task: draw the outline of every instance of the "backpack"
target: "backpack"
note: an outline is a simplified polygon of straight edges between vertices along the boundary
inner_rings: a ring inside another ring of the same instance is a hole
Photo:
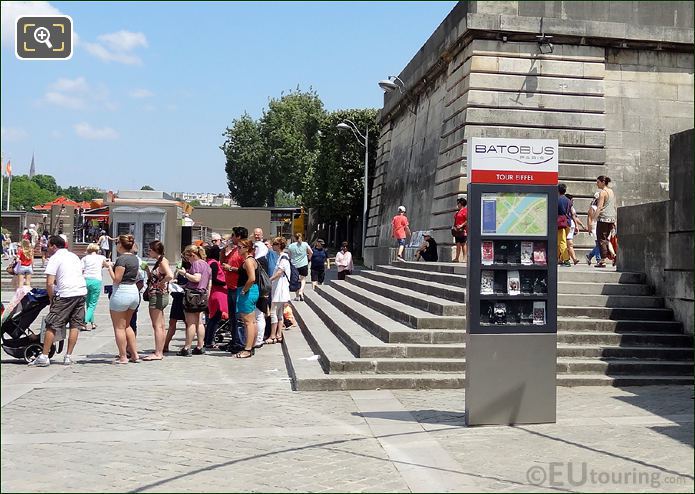
[[[271,290],[271,282],[269,277],[266,271],[261,264],[257,262],[256,277],[256,282],[259,288],[259,297],[269,297]]]
[[[290,265],[290,277],[288,278],[289,284],[289,289],[291,292],[295,292],[300,289],[300,284],[299,273],[297,268],[292,262],[290,258],[287,254],[282,254],[278,260],[278,263],[283,257],[287,258]]]

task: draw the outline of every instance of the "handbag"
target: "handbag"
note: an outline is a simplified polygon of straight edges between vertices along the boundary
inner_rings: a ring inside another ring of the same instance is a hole
[[[188,288],[184,288],[184,298],[183,303],[185,312],[202,312],[207,309],[208,301],[208,297],[207,290]]]
[[[11,275],[14,275],[15,273],[15,269],[18,262],[15,258],[15,260],[9,264],[6,268],[6,272]]]
[[[564,215],[558,215],[557,220],[557,228],[560,229],[569,228],[570,226],[569,219],[566,215],[562,214]]]

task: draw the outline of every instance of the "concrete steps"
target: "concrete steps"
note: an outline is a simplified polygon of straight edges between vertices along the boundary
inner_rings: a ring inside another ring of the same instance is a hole
[[[456,329],[463,330],[465,326],[465,316],[448,316],[438,315],[419,309],[370,291],[347,280],[345,281],[334,281],[330,284],[344,295],[363,305],[379,311],[395,320],[417,329]]]
[[[296,369],[293,376],[295,389],[391,389],[406,387],[417,389],[463,387],[465,371],[465,300],[466,266],[455,263],[430,263],[396,262],[318,288],[305,294],[305,302],[293,302],[302,337],[300,341],[287,340],[287,346],[295,345],[318,356],[312,365],[303,362],[298,367],[288,362],[288,369]],[[600,270],[579,266],[558,270],[559,288],[557,365],[558,385],[606,385],[693,384],[693,337],[683,334],[681,324],[673,320],[673,314],[645,283],[643,273],[618,273],[612,269]],[[293,349],[287,348],[288,360],[292,358]]]

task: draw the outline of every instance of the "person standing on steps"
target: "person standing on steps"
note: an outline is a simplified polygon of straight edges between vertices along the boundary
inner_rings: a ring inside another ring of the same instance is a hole
[[[575,253],[573,243],[574,236],[581,230],[585,230],[585,227],[579,218],[574,207],[573,201],[574,197],[569,194],[565,195],[569,199],[571,204],[570,209],[570,228],[567,237],[567,247],[569,256],[574,265],[578,264],[580,262]]]
[[[292,264],[297,268],[300,280],[300,287],[296,294],[295,301],[303,301],[304,299],[303,295],[307,277],[309,273],[309,261],[314,253],[308,244],[309,243],[304,242],[302,234],[298,232],[294,234],[295,240],[287,249],[291,259]]]
[[[336,254],[335,263],[337,267],[338,271],[338,280],[345,280],[346,276],[351,274],[354,268],[352,259],[352,255],[349,251],[349,245],[347,241],[343,241],[341,246],[341,250]]]
[[[457,204],[458,210],[454,217],[454,224],[452,229],[452,233],[454,237],[456,246],[456,253],[453,262],[467,262],[467,219],[468,215],[467,206],[467,199],[461,196],[457,198]],[[461,253],[464,259],[459,260]]]
[[[563,182],[558,185],[558,206],[557,229],[558,261],[558,265],[563,266],[571,266],[567,243],[567,236],[570,227],[571,207],[571,202],[566,196],[566,186]]]
[[[586,255],[587,264],[590,266],[593,258],[595,257],[597,263],[601,263],[601,258],[599,242],[597,238],[597,212],[598,208],[597,204],[600,193],[596,192],[593,200],[587,214],[587,230],[595,242],[595,246],[590,253]]]
[[[398,214],[394,216],[391,223],[392,229],[392,237],[396,240],[397,250],[397,260],[401,261],[405,261],[403,254],[406,243],[405,239],[411,235],[408,219],[406,215],[406,208],[402,205],[398,207]]]
[[[319,285],[323,284],[325,277],[327,254],[326,250],[324,248],[324,242],[322,239],[318,239],[315,244],[311,258],[311,276],[312,286],[314,289]]]
[[[601,269],[606,267],[605,261],[609,256],[609,238],[611,231],[615,228],[617,220],[617,212],[615,194],[609,187],[611,180],[608,176],[599,176],[596,183],[599,190],[599,195],[597,207],[597,238],[599,242],[601,257],[601,261],[594,266]]]

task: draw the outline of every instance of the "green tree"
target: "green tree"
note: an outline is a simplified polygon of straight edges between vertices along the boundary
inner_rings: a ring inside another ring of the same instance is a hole
[[[37,205],[54,200],[58,196],[49,190],[45,190],[38,185],[26,175],[12,176],[10,195],[10,209],[28,211]],[[3,187],[4,198],[6,202],[8,181],[3,177],[4,182]]]
[[[223,135],[227,138],[220,148],[224,152],[226,159],[225,169],[227,174],[229,191],[231,196],[240,207],[261,207],[266,205],[268,198],[271,193],[269,187],[269,178],[270,172],[266,158],[267,154],[261,134],[259,123],[254,120],[246,113],[239,118],[233,121],[232,126],[227,128]]]
[[[195,207],[201,206],[201,202],[199,200],[195,199],[188,203],[190,206]]]
[[[280,207],[298,207],[302,202],[302,196],[296,196],[292,193],[287,193],[281,189],[276,192],[275,197],[275,206]]]
[[[320,146],[319,131],[326,114],[322,102],[317,93],[310,88],[309,91],[302,91],[299,88],[277,99],[271,99],[268,110],[264,112],[260,122],[260,128],[264,146],[267,154],[266,163],[268,186],[266,190],[266,204],[272,207],[275,203],[275,195],[279,189],[298,195],[302,195],[306,187],[311,184]]]
[[[154,191],[155,189],[148,185],[143,185],[140,190]]]
[[[330,221],[344,218],[349,215],[362,217],[363,204],[364,150],[361,136],[359,140],[351,131],[342,131],[336,128],[339,123],[349,120],[355,123],[360,133],[364,135],[367,127],[369,131],[369,170],[373,172],[376,160],[378,136],[377,109],[337,110],[327,115],[321,128],[321,143],[316,165],[310,186],[306,189],[304,197],[305,205],[316,210],[318,221]]]
[[[48,191],[58,194],[60,188],[56,182],[55,178],[51,175],[37,174],[31,180],[35,183],[41,188]]]
[[[83,188],[76,186],[70,186],[65,188],[59,187],[58,194],[78,202],[83,201],[89,201],[101,197],[102,193],[95,189],[91,188]]]

